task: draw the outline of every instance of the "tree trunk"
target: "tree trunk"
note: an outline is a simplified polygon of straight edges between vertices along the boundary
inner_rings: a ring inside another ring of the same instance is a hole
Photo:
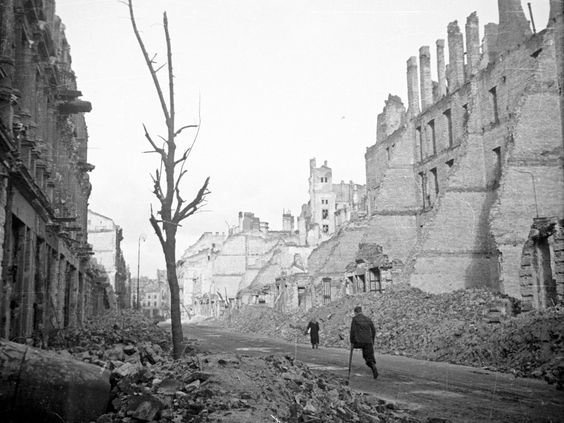
[[[0,339],[0,413],[2,421],[67,422],[90,422],[105,413],[109,400],[110,391],[109,372],[96,366],[65,357],[50,351],[41,350]]]
[[[176,359],[180,358],[183,348],[183,333],[181,319],[180,307],[179,286],[176,271],[175,248],[169,245],[165,252],[165,256],[167,265],[167,278],[170,290],[170,303],[171,323],[171,327],[173,346],[173,358]]]

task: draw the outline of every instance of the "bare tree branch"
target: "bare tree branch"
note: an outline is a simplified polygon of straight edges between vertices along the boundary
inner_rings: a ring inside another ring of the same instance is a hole
[[[175,137],[179,135],[183,130],[191,128],[196,128],[199,126],[194,124],[193,124],[191,125],[186,125],[177,130],[174,134]]]
[[[179,222],[186,218],[192,214],[196,211],[199,205],[203,200],[204,198],[209,192],[207,188],[209,183],[209,177],[207,177],[204,183],[193,200],[188,204],[179,212],[175,215],[173,221]]]
[[[149,57],[143,41],[141,38],[137,27],[133,10],[132,0],[128,0],[128,5],[133,29],[137,40],[150,73],[153,80],[153,83],[157,92],[163,113],[165,117],[165,120],[168,126],[170,118],[169,113],[161,88],[159,81],[153,67],[153,62]]]
[[[163,249],[166,248],[166,243],[163,237],[163,235],[160,227],[156,218],[153,213],[152,207],[151,206],[151,211],[150,218],[149,220],[158,238]]]
[[[145,134],[145,137],[149,142],[155,151],[156,152],[160,154],[163,160],[166,158],[166,153],[163,149],[158,147],[155,143],[152,138],[148,132],[146,127],[144,123],[143,125],[144,130]]]
[[[154,71],[156,72],[154,73],[157,73],[163,68],[166,66],[166,63],[162,65]]]
[[[169,131],[169,142],[174,143],[175,113],[174,90],[174,80],[172,58],[172,52],[171,41],[168,26],[168,21],[167,14],[165,11],[163,14],[163,20],[165,36],[166,43],[167,55],[169,86],[169,96],[170,118],[170,124],[168,125]]]

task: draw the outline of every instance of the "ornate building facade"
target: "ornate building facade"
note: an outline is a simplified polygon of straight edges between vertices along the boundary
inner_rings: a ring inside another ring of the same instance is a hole
[[[107,306],[103,288],[89,265],[90,250],[87,240],[87,204],[91,189],[88,173],[94,167],[87,162],[87,146],[88,138],[84,114],[92,109],[90,103],[82,100],[71,65],[70,49],[60,18],[55,16],[55,0],[12,0],[0,2],[0,257],[2,261],[0,300],[0,336],[21,341],[29,337],[34,332],[79,325],[87,315]]]

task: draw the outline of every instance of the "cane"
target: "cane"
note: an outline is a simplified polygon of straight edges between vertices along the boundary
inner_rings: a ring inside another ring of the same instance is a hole
[[[347,382],[349,385],[350,381],[350,377],[351,371],[352,360],[354,348],[355,347],[351,346],[350,351],[349,359],[348,372],[348,377]]]

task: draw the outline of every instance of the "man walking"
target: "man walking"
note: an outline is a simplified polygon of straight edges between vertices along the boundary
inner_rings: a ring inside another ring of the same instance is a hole
[[[376,363],[374,355],[374,350],[375,328],[371,319],[362,314],[362,310],[361,306],[355,306],[354,311],[355,315],[352,320],[350,332],[350,338],[351,348],[357,348],[362,349],[363,358],[365,361],[367,366],[371,368],[375,380],[378,376],[378,372],[376,367]]]

